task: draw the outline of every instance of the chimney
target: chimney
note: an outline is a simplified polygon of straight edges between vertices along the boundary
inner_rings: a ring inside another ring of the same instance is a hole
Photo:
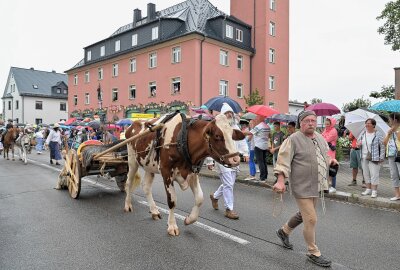
[[[31,66],[30,70],[34,70],[33,66],[32,68]]]
[[[52,70],[52,73],[56,73],[56,71],[54,70]]]
[[[141,20],[142,19],[141,10],[136,8],[134,11],[133,16],[133,27],[135,27],[137,22]]]
[[[155,4],[151,3],[148,3],[147,6],[147,17],[148,21],[151,21],[155,19],[156,17],[156,8]]]
[[[400,99],[400,67],[396,67],[398,68],[394,68],[395,72],[395,99]]]

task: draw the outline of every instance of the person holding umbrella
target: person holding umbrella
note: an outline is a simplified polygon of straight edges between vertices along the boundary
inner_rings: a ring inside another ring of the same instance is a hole
[[[400,174],[400,162],[396,161],[400,147],[400,135],[399,131],[400,123],[400,115],[392,112],[389,116],[389,121],[391,128],[387,133],[384,139],[384,143],[386,147],[386,155],[388,158],[390,169],[390,173],[394,190],[396,195],[389,200],[394,201],[400,200],[400,182],[399,178]]]

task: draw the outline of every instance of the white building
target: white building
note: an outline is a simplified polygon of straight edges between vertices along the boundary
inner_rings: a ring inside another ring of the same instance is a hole
[[[3,103],[3,119],[12,119],[17,123],[23,123],[36,124],[43,123],[52,124],[68,118],[67,110],[68,83],[67,75],[59,73],[34,70],[33,68],[28,69],[11,67],[5,89],[2,97]]]

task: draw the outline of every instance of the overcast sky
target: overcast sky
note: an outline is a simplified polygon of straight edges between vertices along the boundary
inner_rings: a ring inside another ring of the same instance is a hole
[[[383,23],[376,20],[387,0],[291,0],[290,19],[290,84],[289,95],[291,100],[308,101],[315,97],[334,104],[341,108],[343,104],[363,96],[368,98],[370,91],[379,90],[382,85],[394,85],[394,67],[400,66],[400,53],[391,51],[390,46],[384,46],[383,36],[377,34],[377,28]],[[151,1],[156,4],[157,11],[183,1],[179,0],[142,0],[138,1],[126,0],[109,1],[79,0],[58,1],[50,0],[15,0],[9,1],[1,0],[0,5],[0,34],[2,40],[0,54],[0,83],[3,91],[6,84],[10,66],[28,68],[33,67],[38,70],[63,72],[73,66],[83,58],[83,47],[108,37],[118,28],[132,21],[134,8],[142,9],[142,15],[146,17],[146,4]],[[230,0],[210,0],[218,9],[230,14]]]

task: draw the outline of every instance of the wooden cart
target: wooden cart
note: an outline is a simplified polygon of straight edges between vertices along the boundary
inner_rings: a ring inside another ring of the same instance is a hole
[[[86,147],[90,147],[92,145],[98,145],[102,143],[92,143],[84,144],[77,150],[71,149],[67,149],[63,151],[65,161],[64,166],[59,176],[59,182],[63,188],[68,188],[69,193],[72,198],[77,199],[79,196],[81,189],[81,179],[86,176],[93,175],[108,175],[115,178],[117,185],[121,191],[125,191],[125,183],[127,179],[128,165],[127,144],[132,141],[138,138],[163,127],[163,124],[159,124],[149,129],[148,129],[143,132],[123,141],[109,147],[106,144],[107,149],[90,157],[90,162],[88,166],[85,166],[86,163],[82,154]]]

